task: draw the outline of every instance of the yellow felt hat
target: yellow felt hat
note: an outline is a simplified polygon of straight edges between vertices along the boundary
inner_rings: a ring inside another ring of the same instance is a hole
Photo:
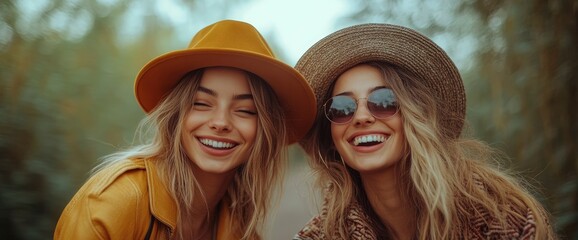
[[[250,24],[243,22],[231,20],[223,20],[210,25],[201,30],[195,35],[186,49],[174,51],[161,55],[148,62],[140,71],[135,82],[135,94],[139,104],[146,113],[152,111],[163,98],[178,82],[184,74],[200,68],[221,66],[234,67],[256,74],[267,82],[275,92],[284,110],[286,119],[288,124],[289,142],[294,143],[304,136],[311,126],[315,118],[316,110],[316,101],[312,90],[301,74],[292,67],[277,59],[265,40],[259,32]]]

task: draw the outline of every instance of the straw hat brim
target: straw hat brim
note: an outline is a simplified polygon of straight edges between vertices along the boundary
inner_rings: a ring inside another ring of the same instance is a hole
[[[333,33],[320,40],[304,53],[295,66],[311,85],[317,98],[317,107],[320,112],[326,92],[337,78],[341,74],[348,69],[361,63],[373,61],[386,62],[401,68],[421,79],[426,87],[431,88],[440,106],[450,111],[442,111],[441,122],[447,134],[453,137],[459,136],[464,123],[466,104],[466,98],[462,79],[455,65],[446,53],[430,39],[411,29],[399,26],[387,24],[362,24],[342,29]]]
[[[284,111],[286,120],[288,125],[289,135],[288,139],[289,143],[294,143],[304,136],[309,129],[315,118],[315,99],[310,87],[300,73],[290,66],[280,61],[268,56],[252,52],[235,49],[212,48],[200,49],[192,49],[180,50],[167,53],[152,60],[143,67],[139,73],[135,82],[135,93],[138,103],[148,114],[158,103],[178,82],[184,74],[200,68],[222,66],[238,68],[256,74],[267,82],[275,92]]]

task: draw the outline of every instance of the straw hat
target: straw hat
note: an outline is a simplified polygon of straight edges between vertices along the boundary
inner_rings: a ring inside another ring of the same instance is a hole
[[[301,74],[292,67],[275,58],[274,54],[260,33],[251,25],[243,22],[230,20],[223,20],[208,26],[199,31],[194,37],[186,49],[166,53],[150,61],[140,70],[135,82],[135,94],[138,102],[144,111],[148,113],[153,110],[166,94],[176,85],[183,75],[193,70],[208,67],[223,66],[234,67],[254,73],[266,81],[275,92],[284,110],[288,125],[289,135],[288,142],[294,143],[304,136],[314,121],[316,113],[315,109],[316,103],[312,90]]]
[[[362,24],[342,29],[327,36],[316,43],[306,51],[296,64],[296,69],[303,74],[314,90],[318,103],[317,109],[321,109],[326,92],[337,78],[341,74],[348,69],[361,63],[372,61],[386,62],[399,67],[420,78],[427,87],[432,89],[441,106],[450,111],[444,111],[441,117],[441,122],[447,132],[453,137],[459,136],[464,123],[466,102],[464,87],[461,77],[455,65],[445,52],[431,40],[423,35],[411,29],[399,26],[387,24]]]

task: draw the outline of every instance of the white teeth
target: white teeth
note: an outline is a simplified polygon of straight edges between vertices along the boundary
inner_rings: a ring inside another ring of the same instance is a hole
[[[363,143],[378,142],[384,142],[386,138],[384,135],[366,135],[362,136],[359,136],[354,139],[353,144],[356,146]]]
[[[234,147],[234,144],[232,143],[223,142],[207,139],[200,139],[200,142],[205,145],[215,148],[227,149],[230,148]]]

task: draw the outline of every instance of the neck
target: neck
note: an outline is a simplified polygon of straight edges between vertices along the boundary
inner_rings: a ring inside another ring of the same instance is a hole
[[[396,239],[412,239],[416,228],[414,215],[415,209],[401,193],[405,189],[400,189],[400,180],[394,169],[392,168],[376,173],[361,173],[361,179],[369,202],[372,208],[379,218],[381,222],[391,230]]]
[[[233,180],[234,175],[234,171],[229,173],[219,174],[208,173],[201,171],[194,171],[194,172],[198,185],[202,187],[202,190],[197,190],[197,194],[194,195],[193,204],[192,225],[193,233],[201,239],[211,239],[218,216],[219,212],[217,209],[229,186]]]

